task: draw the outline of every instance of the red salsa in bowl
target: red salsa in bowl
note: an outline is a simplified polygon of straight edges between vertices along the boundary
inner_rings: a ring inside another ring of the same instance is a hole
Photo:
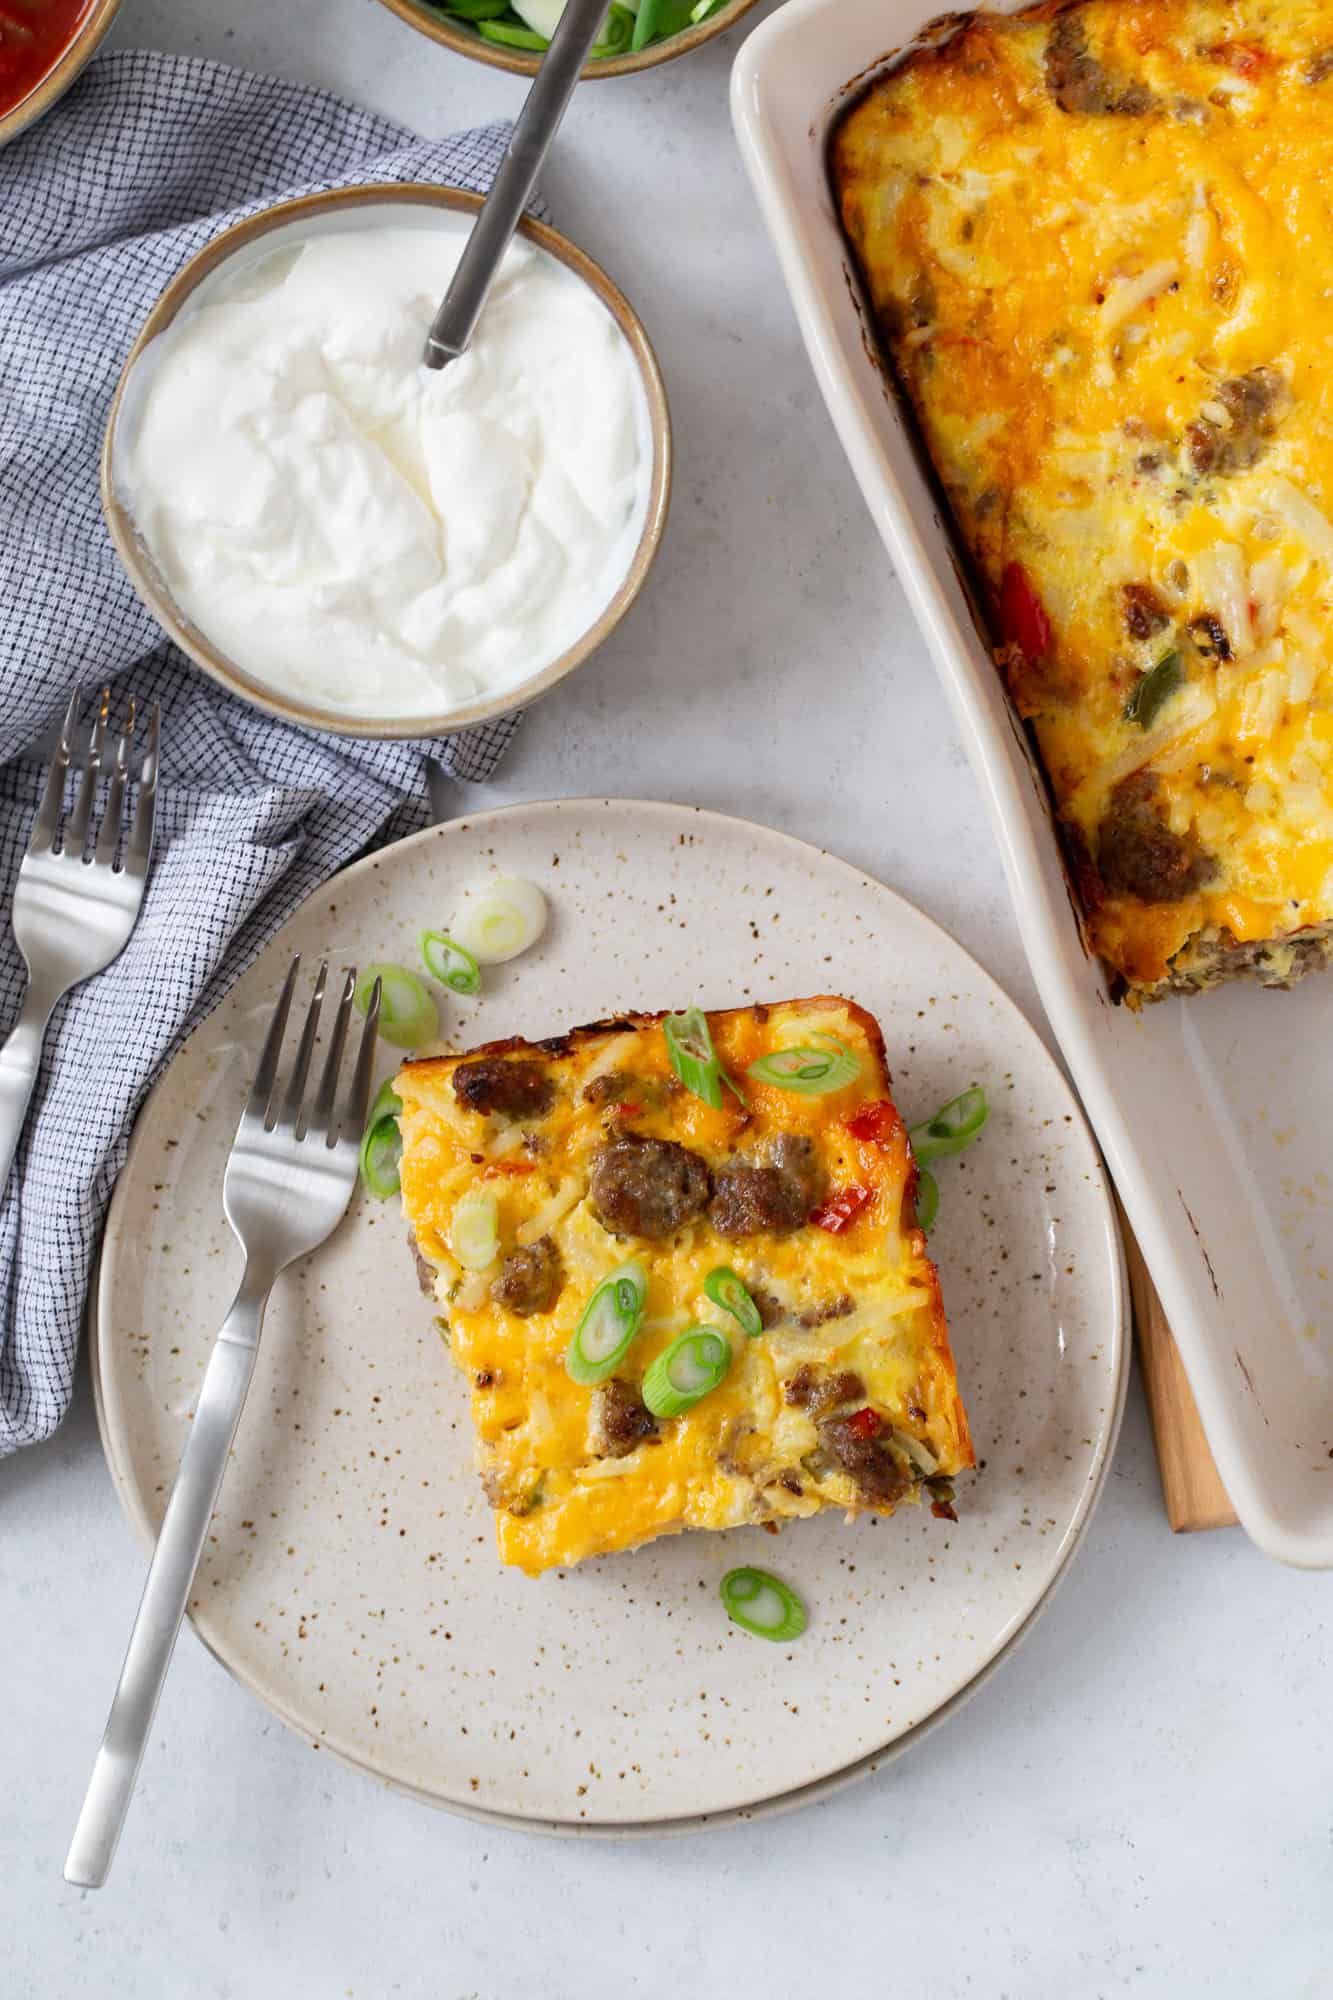
[[[76,37],[93,5],[93,0],[0,0],[0,121],[17,108],[57,65]]]

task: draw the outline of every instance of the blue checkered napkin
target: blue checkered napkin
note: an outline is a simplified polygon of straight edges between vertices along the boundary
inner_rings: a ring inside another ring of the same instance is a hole
[[[0,887],[0,1034],[17,1015],[24,977],[5,914],[43,775],[24,750],[63,712],[71,686],[112,683],[120,716],[128,693],[163,704],[163,752],[156,862],[142,916],[127,952],[57,1009],[29,1124],[0,1213],[0,1455],[49,1435],[68,1408],[82,1307],[97,1237],[138,1103],[183,1034],[213,1006],[277,928],[316,886],[361,851],[426,821],[424,761],[429,753],[460,779],[488,775],[513,732],[512,719],[430,743],[371,743],[300,731],[255,712],[207,683],[163,637],[124,577],[101,520],[97,466],[106,410],[126,351],[165,281],[226,223],[283,195],[360,180],[429,180],[485,189],[500,160],[509,128],[498,125],[431,143],[319,91],[193,59],[130,50],[98,58],[58,108],[0,155]]]

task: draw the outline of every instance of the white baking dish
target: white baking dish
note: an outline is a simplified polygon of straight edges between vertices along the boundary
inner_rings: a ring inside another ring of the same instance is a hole
[[[824,150],[830,124],[850,92],[941,12],[930,0],[790,0],[743,44],[732,78],[735,127],[828,409],[916,614],[992,813],[1020,928],[1049,1018],[1087,1108],[1171,1321],[1224,1483],[1249,1534],[1268,1553],[1299,1565],[1333,1567],[1333,1157],[1322,1114],[1333,1109],[1333,974],[1316,975],[1286,995],[1243,984],[1130,1012],[1109,1002],[1101,967],[1086,955],[1060,861],[1045,790],[968,606],[956,550],[869,336],[828,187]]]

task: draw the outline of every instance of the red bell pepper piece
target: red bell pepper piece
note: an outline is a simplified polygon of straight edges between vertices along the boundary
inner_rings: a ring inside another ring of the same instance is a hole
[[[901,1118],[891,1102],[882,1100],[872,1102],[862,1107],[844,1122],[846,1131],[859,1140],[881,1143],[890,1141],[901,1127]]]
[[[1029,660],[1038,660],[1046,654],[1051,644],[1051,629],[1046,612],[1023,566],[1015,561],[1005,567],[1001,582],[999,605],[1000,627],[1005,639],[1017,645]]]
[[[834,1235],[841,1233],[873,1198],[874,1190],[858,1184],[852,1184],[834,1194],[812,1211],[809,1219],[812,1224]]]

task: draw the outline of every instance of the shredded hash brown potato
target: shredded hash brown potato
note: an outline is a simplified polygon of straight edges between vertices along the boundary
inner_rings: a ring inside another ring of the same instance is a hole
[[[1333,0],[1092,0],[1005,16],[981,13],[875,82],[837,127],[830,162],[842,216],[885,344],[981,578],[1009,691],[1038,742],[1095,947],[1133,999],[1205,986],[1238,971],[1283,985],[1333,955],[1333,224]]]
[[[717,1053],[747,1102],[724,1090],[719,1110],[684,1089],[672,1071],[659,1015],[638,1015],[539,1043],[501,1042],[466,1055],[410,1061],[400,1073],[403,1202],[415,1251],[470,1389],[482,1479],[495,1510],[500,1557],[534,1573],[681,1529],[784,1523],[828,1508],[885,1513],[922,1498],[951,1514],[951,1476],[974,1462],[935,1271],[913,1211],[916,1175],[905,1128],[893,1105],[878,1024],[851,1001],[825,997],[714,1013],[708,1017]],[[590,1385],[571,1379],[565,1358],[584,1308],[602,1280],[632,1258],[648,1277],[644,1321],[610,1377]],[[725,1333],[733,1358],[723,1383],[680,1416],[655,1418],[640,1392],[648,1364],[687,1328],[703,1323]],[[856,1077],[828,1096],[800,1095],[744,1076],[754,1059],[830,1033],[856,1058]],[[483,1189],[495,1197],[499,1229],[490,1271],[463,1268],[451,1247],[451,1221],[460,1199]],[[704,1291],[704,1279],[724,1265],[737,1272],[759,1309],[763,1329],[752,1337]]]

